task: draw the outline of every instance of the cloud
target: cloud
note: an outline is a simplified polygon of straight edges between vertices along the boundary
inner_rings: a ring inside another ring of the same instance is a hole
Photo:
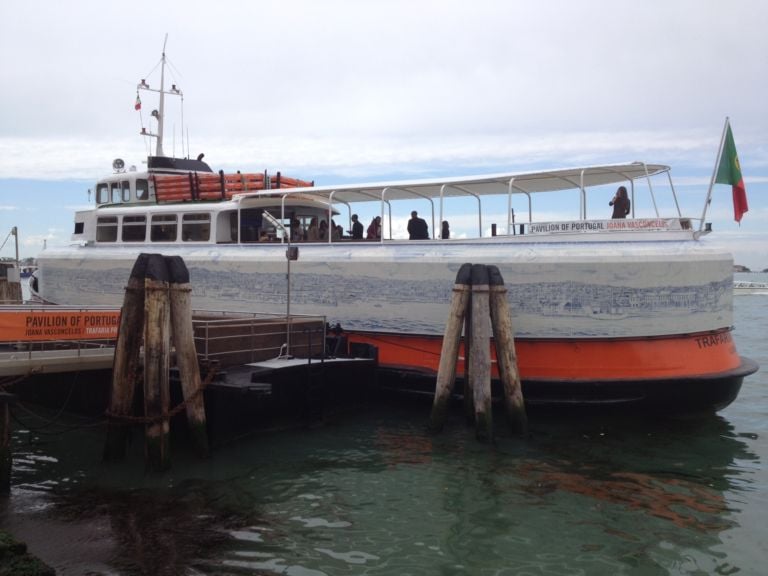
[[[5,2],[0,20],[0,61],[5,89],[0,92],[0,178],[92,182],[109,171],[116,156],[141,169],[153,141],[139,137],[141,127],[156,130],[148,114],[159,105],[152,92],[142,93],[142,112],[133,111],[137,82],[145,77],[152,87],[159,86],[159,58],[168,33],[166,81],[182,88],[185,98],[169,97],[166,102],[165,150],[180,156],[204,153],[214,169],[279,170],[322,183],[494,172],[642,160],[672,165],[681,196],[693,198],[710,180],[724,118],[730,116],[752,206],[743,226],[768,225],[763,199],[748,188],[764,186],[768,178],[768,117],[765,113],[768,4],[761,0],[740,0],[738,35],[723,26],[734,18],[734,3],[652,0],[636,4],[603,0],[498,1],[410,0],[245,2],[222,0],[214,6],[201,0],[135,1],[129,7],[95,0],[71,0],[66,3]],[[709,213],[731,225],[726,193],[719,193]],[[58,198],[53,201],[66,230],[71,220]]]

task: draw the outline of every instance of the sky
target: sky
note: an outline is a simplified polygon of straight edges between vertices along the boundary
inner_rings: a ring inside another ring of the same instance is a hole
[[[768,39],[768,4],[762,0],[709,1],[695,0],[471,0],[399,0],[163,1],[119,3],[82,0],[4,0],[0,5],[0,241],[0,257],[14,257],[14,240],[6,235],[17,226],[20,257],[35,256],[45,245],[68,244],[75,210],[87,208],[95,179],[110,173],[114,157],[141,168],[150,146],[139,134],[142,125],[150,127],[151,93],[142,92],[142,111],[134,111],[137,83],[145,77],[151,86],[159,85],[159,60],[167,34],[167,83],[177,83],[185,97],[167,100],[165,151],[179,156],[203,153],[213,169],[280,172],[324,184],[536,170],[639,160],[670,165],[685,213],[700,218],[726,117],[730,118],[750,206],[740,225],[734,222],[730,186],[716,185],[707,217],[715,231],[709,238],[732,251],[736,262],[757,270],[768,268]],[[465,218],[459,211],[451,215],[453,235],[463,235]],[[566,217],[556,205],[541,207],[547,218]]]

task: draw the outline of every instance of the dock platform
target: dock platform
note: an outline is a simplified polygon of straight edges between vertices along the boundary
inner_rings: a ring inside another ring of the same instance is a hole
[[[121,309],[113,307],[76,308],[63,306],[17,305],[0,305],[0,377],[112,369]],[[281,358],[291,353],[296,357],[315,358],[325,356],[326,325],[324,316],[253,314],[227,311],[195,310],[192,318],[196,351],[201,362],[214,362],[223,367],[270,361],[279,362],[271,368],[291,366]]]
[[[81,348],[21,349],[0,349],[0,377],[31,375],[45,373],[60,373],[112,369],[114,354],[114,346],[102,346],[104,347]]]

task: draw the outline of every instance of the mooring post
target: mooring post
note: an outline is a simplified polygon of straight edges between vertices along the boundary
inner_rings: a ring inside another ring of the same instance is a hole
[[[170,333],[169,278],[165,258],[159,254],[151,254],[148,259],[145,280],[144,363],[144,395],[145,415],[148,420],[145,430],[145,456],[147,468],[156,471],[166,470],[170,465],[169,443],[169,423],[168,419],[169,399],[170,343]]]
[[[496,351],[497,364],[500,378],[503,385],[503,401],[508,422],[513,431],[523,434],[527,431],[527,420],[516,355],[512,322],[511,316],[506,296],[507,292],[502,275],[497,266],[488,266],[490,298],[490,314]]]
[[[464,322],[464,372],[463,395],[463,406],[466,424],[470,425],[474,423],[474,401],[472,388],[471,369],[471,351],[472,317],[472,296],[470,291]]]
[[[10,408],[9,406],[15,399],[15,395],[4,392],[0,392],[0,494],[9,494],[11,489],[12,459],[11,430]]]
[[[149,255],[141,253],[135,262],[126,287],[121,314],[113,366],[111,395],[108,411],[110,417],[103,457],[107,460],[119,460],[125,457],[127,436],[130,425],[119,418],[123,416],[131,416],[135,391],[140,380],[141,368],[140,350],[143,337],[145,277]]]
[[[176,362],[179,369],[189,431],[198,455],[206,457],[210,454],[206,427],[206,419],[199,367],[194,339],[194,332],[192,318],[191,289],[188,269],[180,256],[166,257],[170,284],[170,301],[172,336],[176,352]]]
[[[0,265],[0,304],[22,304],[22,293],[20,273],[20,269],[16,266],[10,263],[1,262]]]
[[[457,274],[454,287],[449,314],[443,338],[434,399],[430,421],[430,429],[435,432],[442,429],[444,423],[446,406],[455,383],[456,375],[456,367],[464,317],[470,292],[471,274],[472,268],[471,264],[463,264]]]
[[[493,431],[491,389],[491,370],[490,341],[491,331],[489,307],[489,282],[487,265],[475,264],[472,268],[472,333],[470,338],[471,356],[471,384],[473,392],[475,411],[475,426],[476,436],[479,440],[489,442],[493,440]]]

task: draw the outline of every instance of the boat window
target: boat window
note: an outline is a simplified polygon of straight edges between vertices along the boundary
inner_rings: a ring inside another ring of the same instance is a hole
[[[106,216],[97,218],[97,223],[96,238],[97,242],[115,242],[117,239],[118,220],[116,216]]]
[[[122,220],[122,241],[127,242],[141,242],[145,240],[146,236],[146,215],[134,215],[132,216],[124,216]]]
[[[144,179],[136,179],[136,200],[147,200],[149,197],[149,189],[148,180]]]
[[[98,183],[96,189],[96,204],[104,204],[109,202],[109,187],[107,183]]]
[[[210,213],[203,213],[201,214],[184,214],[182,218],[182,241],[208,241],[210,238]]]
[[[256,242],[259,240],[259,236],[262,230],[263,208],[250,208],[240,210],[240,243]]]
[[[218,243],[236,243],[238,235],[238,212],[235,210],[225,210],[217,214],[214,228],[215,240]]]
[[[122,202],[131,202],[131,197],[130,182],[128,181],[122,181]]]
[[[229,215],[229,227],[230,241],[237,242],[238,236],[238,216],[237,212],[233,211]]]
[[[115,204],[120,203],[121,197],[121,187],[120,182],[114,182],[111,184],[111,188],[110,203]]]
[[[173,214],[152,215],[151,234],[151,242],[164,242],[175,241],[177,236],[177,216]]]

